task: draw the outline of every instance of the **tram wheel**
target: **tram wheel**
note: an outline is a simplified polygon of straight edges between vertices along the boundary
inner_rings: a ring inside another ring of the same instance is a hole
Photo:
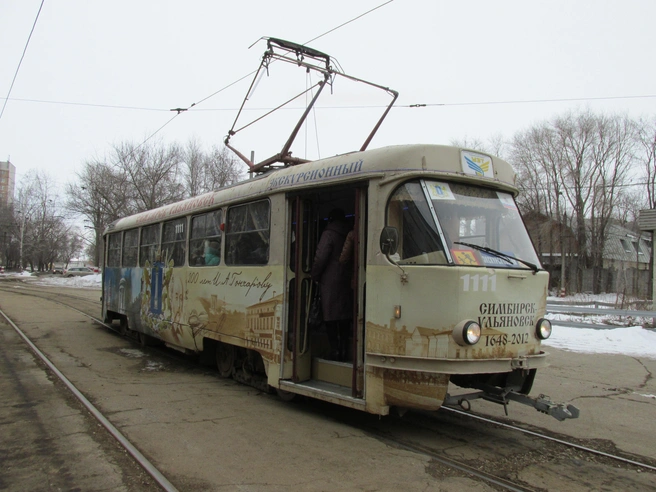
[[[120,319],[120,325],[119,332],[121,336],[126,336],[128,332],[129,328],[128,327],[128,320],[126,316],[122,316]]]
[[[222,378],[227,378],[231,377],[233,368],[235,361],[235,351],[233,346],[221,342],[217,342],[216,347],[216,363],[219,374]]]
[[[287,402],[294,400],[297,395],[294,393],[278,388],[276,388],[276,392],[277,392],[279,398],[284,401]]]
[[[147,346],[148,346],[149,339],[148,335],[145,334],[141,332],[138,332],[138,340],[141,347],[144,348]]]

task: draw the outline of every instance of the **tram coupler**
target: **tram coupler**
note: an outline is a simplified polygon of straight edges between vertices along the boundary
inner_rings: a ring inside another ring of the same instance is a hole
[[[561,421],[578,418],[580,413],[578,408],[571,404],[557,403],[551,401],[548,396],[541,394],[536,398],[532,398],[522,394],[511,391],[505,395],[506,399],[515,401],[533,407],[538,411],[549,415]]]
[[[507,407],[509,402],[513,401],[533,407],[539,412],[544,413],[553,417],[560,421],[577,418],[579,417],[579,409],[572,404],[554,403],[547,396],[540,394],[536,399],[523,394],[515,392],[510,391],[493,394],[480,391],[454,396],[447,395],[442,405],[451,406],[458,406],[466,411],[470,411],[471,407],[470,401],[481,398],[491,402],[503,405],[507,417],[508,414]]]

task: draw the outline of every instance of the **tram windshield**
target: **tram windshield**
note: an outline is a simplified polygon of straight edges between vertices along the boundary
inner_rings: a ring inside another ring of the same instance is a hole
[[[539,261],[513,198],[511,194],[468,184],[427,180],[406,182],[395,191],[388,205],[387,223],[399,230],[399,242],[395,260],[400,264],[453,264],[473,266],[503,268],[539,268]]]

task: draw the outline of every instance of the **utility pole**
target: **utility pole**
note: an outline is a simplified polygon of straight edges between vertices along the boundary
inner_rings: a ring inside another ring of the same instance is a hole
[[[566,227],[567,219],[566,212],[563,212],[563,220],[562,224],[560,228],[560,245],[561,267],[560,292],[561,297],[564,297],[566,290],[566,283],[565,279],[566,269],[565,263],[564,238],[564,228]]]
[[[18,222],[19,228],[19,271],[22,272],[23,270],[23,252],[24,236],[25,224],[27,219],[25,214],[21,211],[17,211],[17,213],[20,217],[19,224]]]

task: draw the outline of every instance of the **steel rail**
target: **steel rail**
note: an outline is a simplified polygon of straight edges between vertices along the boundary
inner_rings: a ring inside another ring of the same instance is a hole
[[[107,430],[121,445],[164,490],[168,492],[178,492],[178,489],[169,482],[164,476],[135,446],[131,444],[123,434],[110,422],[102,414],[73,384],[64,374],[60,372],[57,368],[48,358],[1,309],[0,314],[14,329],[30,348],[46,365],[87,409]],[[70,308],[93,319],[92,317],[74,308],[67,306]]]
[[[419,453],[425,455],[442,464],[495,485],[514,492],[532,492],[537,489],[525,487],[506,479],[479,470],[471,466],[450,458],[446,458],[440,453],[424,446],[417,444],[413,444],[401,439],[387,435],[378,430],[369,428],[365,426],[356,426],[365,432],[375,436],[387,444],[399,447],[406,450]]]
[[[477,420],[490,423],[521,432],[525,434],[544,439],[593,454],[594,454],[639,467],[648,469],[652,471],[656,471],[656,466],[654,466],[601,451],[574,443],[566,441],[533,431],[501,422],[496,420],[453,408],[443,406],[440,410],[446,410],[458,414],[470,417]]]

